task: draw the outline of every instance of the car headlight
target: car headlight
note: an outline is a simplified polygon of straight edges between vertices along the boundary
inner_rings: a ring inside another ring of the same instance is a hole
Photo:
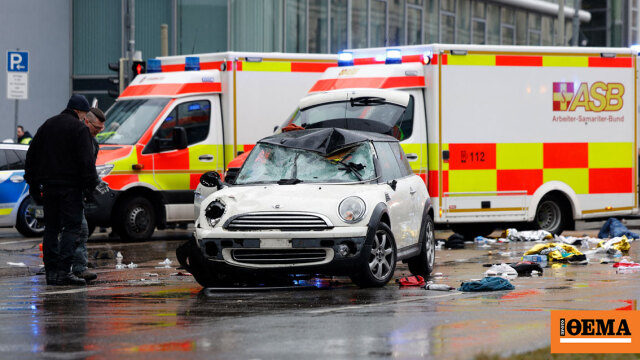
[[[222,201],[218,200],[214,200],[214,201],[210,203],[207,207],[205,211],[205,216],[208,222],[212,227],[218,224],[225,212],[226,206]]]
[[[366,212],[366,206],[364,201],[360,198],[355,196],[351,196],[341,201],[338,208],[338,213],[342,220],[348,223],[356,223],[363,219]]]
[[[104,164],[106,165],[102,165],[96,166],[96,170],[97,174],[100,178],[102,178],[106,176],[111,172],[114,167],[114,165],[112,164]]]

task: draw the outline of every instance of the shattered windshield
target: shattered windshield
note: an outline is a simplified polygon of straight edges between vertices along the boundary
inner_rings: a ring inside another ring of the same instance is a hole
[[[336,183],[366,181],[375,179],[375,169],[373,159],[373,151],[370,143],[360,143],[346,149],[338,151],[326,157],[311,151],[284,147],[271,144],[259,143],[251,152],[240,171],[235,184],[277,183],[282,184],[295,184],[300,182],[319,183]]]
[[[105,129],[95,137],[100,144],[108,144],[131,145],[135,144],[158,116],[168,103],[170,99],[166,98],[155,98],[153,99],[142,99],[117,101],[106,113]]]
[[[413,125],[413,96],[406,108],[402,106],[385,102],[384,98],[374,97],[359,97],[347,101],[327,103],[301,110],[298,108],[280,128],[292,125],[300,126],[306,129],[331,127],[365,131],[384,134],[392,136],[399,140],[403,140],[411,136]]]

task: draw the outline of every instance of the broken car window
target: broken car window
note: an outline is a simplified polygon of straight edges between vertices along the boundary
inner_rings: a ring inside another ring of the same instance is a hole
[[[260,143],[254,148],[241,169],[235,184],[275,183],[288,184],[294,184],[299,182],[312,183],[333,183],[352,182],[372,180],[376,177],[372,149],[370,143],[361,143],[351,147],[334,153],[326,157],[311,151],[284,147],[271,144]]]

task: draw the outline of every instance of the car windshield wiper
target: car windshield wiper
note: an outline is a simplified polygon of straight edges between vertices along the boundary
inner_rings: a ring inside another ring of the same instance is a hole
[[[304,181],[296,178],[290,178],[288,179],[281,179],[276,183],[279,185],[294,185],[302,182]]]
[[[350,162],[346,163],[342,161],[337,162],[345,167],[339,168],[340,170],[344,170],[355,174],[359,181],[363,181],[363,178],[359,171],[364,169],[366,167],[360,163],[355,164],[357,163]]]
[[[380,97],[365,96],[361,97],[351,98],[350,101],[351,106],[358,106],[377,105],[381,105],[386,103],[385,99]]]

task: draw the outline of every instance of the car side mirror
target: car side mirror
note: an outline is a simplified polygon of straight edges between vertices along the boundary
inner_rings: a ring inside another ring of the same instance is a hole
[[[188,144],[187,135],[185,128],[181,127],[174,127],[172,130],[172,136],[175,147],[178,150],[187,148]]]
[[[396,191],[397,182],[395,179],[387,183],[392,189],[394,191]]]
[[[200,182],[203,186],[208,187],[215,187],[219,190],[223,188],[224,187],[224,183],[222,181],[220,175],[216,172],[214,171],[210,171],[203,174],[200,179]]]

